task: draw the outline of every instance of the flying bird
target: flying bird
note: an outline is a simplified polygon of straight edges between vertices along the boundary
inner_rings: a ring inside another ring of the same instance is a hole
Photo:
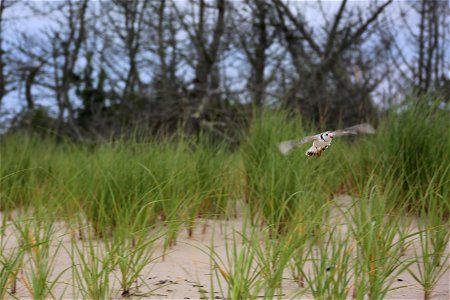
[[[340,130],[332,131],[327,131],[319,134],[308,136],[298,140],[294,140],[284,141],[278,144],[278,148],[280,152],[284,155],[286,155],[294,149],[304,144],[309,142],[313,142],[312,146],[304,153],[308,156],[319,156],[331,145],[333,138],[346,135],[365,134],[375,134],[375,129],[369,124],[363,123]]]

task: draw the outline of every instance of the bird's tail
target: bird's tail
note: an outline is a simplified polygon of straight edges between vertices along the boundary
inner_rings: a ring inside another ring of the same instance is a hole
[[[296,142],[292,140],[288,141],[284,141],[278,144],[278,148],[281,153],[281,154],[286,155],[290,153],[296,146]]]

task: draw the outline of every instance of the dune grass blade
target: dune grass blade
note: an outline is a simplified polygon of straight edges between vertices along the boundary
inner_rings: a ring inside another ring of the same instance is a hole
[[[53,295],[53,290],[59,279],[67,269],[55,274],[56,258],[61,248],[61,241],[53,241],[55,230],[55,225],[53,220],[44,218],[42,213],[36,212],[28,218],[13,221],[14,226],[21,238],[21,247],[25,254],[23,264],[30,266],[24,270],[24,276],[20,277],[20,280],[34,299],[45,299]]]
[[[7,239],[4,238],[4,234],[0,232],[0,296],[1,300],[5,298],[7,293],[14,294],[15,292],[15,286],[17,278],[17,275],[23,263],[25,252],[22,247],[17,247],[11,248],[7,247],[8,244]],[[5,225],[2,225],[2,229]]]
[[[419,247],[415,249],[416,262],[411,266],[417,266],[417,273],[411,268],[407,268],[410,275],[421,285],[424,292],[423,300],[431,299],[431,295],[438,282],[450,269],[449,263],[450,261],[450,254],[448,248],[450,237],[450,225],[443,216],[444,210],[439,204],[442,199],[432,195],[428,195],[433,198],[427,202],[428,207],[423,209],[418,221],[418,237]]]
[[[312,292],[315,299],[347,299],[351,293],[352,270],[354,261],[354,255],[353,251],[354,245],[351,241],[350,236],[342,236],[337,233],[335,228],[330,228],[326,240],[318,245],[316,251],[312,250],[310,258],[312,266],[312,271],[306,277],[306,281]]]
[[[211,266],[214,271],[211,276],[212,286],[217,285],[221,294],[222,298],[233,299],[256,299],[263,288],[264,284],[261,267],[256,262],[256,253],[253,247],[247,242],[258,238],[257,232],[244,223],[242,228],[238,231],[231,229],[231,232],[225,231],[224,234],[226,237],[225,242],[226,254],[224,258],[216,252],[213,241],[209,250],[209,254],[211,261]],[[246,239],[242,238],[245,232]]]
[[[110,277],[113,267],[113,259],[114,253],[105,251],[100,240],[94,241],[90,235],[81,241],[72,241],[69,255],[70,254],[72,261],[72,276],[74,280],[74,295],[80,293],[82,298],[87,299],[106,299],[111,296],[110,285]]]
[[[365,195],[355,203],[356,206],[350,217],[351,231],[356,243],[357,264],[355,266],[355,288],[354,295],[359,299],[368,293],[369,297],[380,298],[384,298],[389,290],[394,281],[396,276],[405,270],[412,262],[404,261],[402,259],[405,247],[408,247],[410,235],[404,235],[400,228],[404,226],[401,222],[402,219],[398,212],[388,205],[387,197],[378,191],[378,187],[374,186],[369,182],[366,189]]]

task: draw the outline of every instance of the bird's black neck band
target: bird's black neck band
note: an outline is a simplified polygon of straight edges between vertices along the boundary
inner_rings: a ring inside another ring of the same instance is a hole
[[[323,133],[320,134],[320,139],[323,139],[321,140],[325,141],[323,138]]]

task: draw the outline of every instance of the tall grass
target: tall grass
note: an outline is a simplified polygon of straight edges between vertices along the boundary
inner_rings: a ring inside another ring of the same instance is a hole
[[[448,194],[448,187],[450,183],[450,116],[449,107],[438,109],[439,101],[432,105],[428,104],[422,99],[412,99],[403,106],[392,111],[380,121],[377,134],[371,142],[362,145],[365,149],[358,155],[359,163],[357,176],[360,180],[367,181],[368,177],[373,175],[383,180],[395,181],[399,195],[393,201],[401,206],[406,204],[410,210],[420,212],[422,208],[428,209],[429,204],[426,195],[431,190],[441,195]],[[448,217],[450,213],[450,202],[447,197],[442,204],[445,208],[445,213]]]
[[[306,131],[300,126],[301,122],[287,119],[286,115],[279,113],[264,115],[259,119],[255,120],[251,129],[248,139],[241,149],[245,180],[244,191],[246,202],[252,211],[251,216],[261,216],[264,223],[273,230],[273,234],[285,232],[299,206],[306,202],[317,209],[327,200],[326,190],[323,186],[322,176],[327,172],[326,165],[316,160],[307,160],[301,152],[288,157],[280,155],[276,146],[281,140],[290,139],[304,135]]]
[[[20,218],[14,221],[14,226],[20,238],[19,244],[25,253],[23,265],[29,266],[25,270],[24,275],[20,279],[33,299],[46,299],[53,295],[53,291],[59,279],[67,270],[58,271],[59,273],[55,274],[56,260],[58,253],[61,249],[61,242],[54,243],[52,244],[56,229],[54,222],[49,222],[43,217],[42,212],[35,212],[31,215],[25,214],[24,218]],[[17,253],[16,260],[21,257],[21,253]]]
[[[356,207],[350,215],[351,232],[356,242],[356,253],[358,262],[355,266],[355,289],[354,294],[357,299],[363,299],[364,295],[368,294],[370,298],[381,299],[385,298],[395,280],[396,276],[404,271],[408,266],[410,262],[406,262],[401,260],[408,242],[408,237],[401,230],[405,225],[401,223],[403,219],[401,214],[395,211],[387,200],[388,199],[376,186],[371,188],[369,184],[366,191],[362,197],[355,203]]]
[[[13,239],[12,235],[6,236],[5,232],[0,232],[0,237],[0,298],[4,299],[9,288],[11,294],[16,294],[17,275],[23,263],[24,258],[25,254],[25,249],[22,247],[18,247],[8,240]],[[2,229],[6,230],[7,225],[2,223]]]
[[[75,299],[80,293],[82,298],[87,299],[106,299],[111,297],[111,283],[110,276],[113,271],[114,265],[114,253],[106,251],[93,237],[89,235],[80,242],[73,241],[70,246],[70,256],[72,260],[72,271],[73,293]]]
[[[211,286],[218,286],[222,298],[239,299],[255,299],[262,292],[264,285],[262,278],[262,267],[256,263],[257,258],[257,254],[252,244],[258,238],[253,229],[245,222],[242,228],[237,229],[232,228],[231,232],[225,232],[225,236],[229,237],[225,240],[226,253],[225,257],[218,254],[214,249],[214,239],[210,249],[211,267],[214,271],[212,275]],[[212,289],[212,298],[214,291]]]
[[[417,229],[419,230],[418,235],[419,246],[415,250],[416,261],[414,263],[418,270],[415,273],[411,268],[407,270],[413,278],[422,286],[424,293],[423,300],[431,299],[431,294],[440,279],[449,271],[450,253],[446,252],[450,239],[450,224],[445,219],[443,215],[444,210],[440,204],[441,199],[435,196],[431,195],[431,199],[428,203],[427,211],[423,210],[418,219]]]
[[[354,257],[353,249],[354,245],[351,240],[349,235],[346,236],[336,235],[335,228],[330,228],[325,241],[319,245],[317,251],[311,251],[310,259],[312,263],[312,270],[306,275],[306,280],[315,299],[347,299],[351,294],[351,281],[354,275],[352,272]]]

